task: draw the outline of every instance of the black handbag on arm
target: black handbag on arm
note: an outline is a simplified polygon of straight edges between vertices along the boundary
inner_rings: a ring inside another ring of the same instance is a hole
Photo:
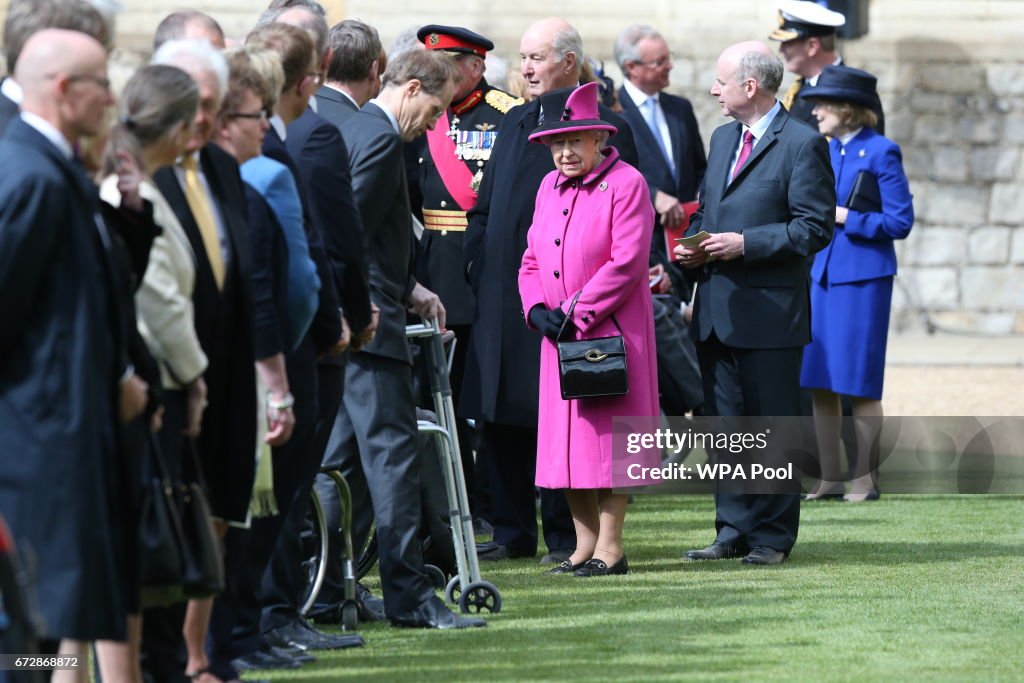
[[[186,444],[195,467],[197,482],[179,483],[178,494],[185,542],[183,588],[185,595],[191,598],[199,598],[212,596],[224,591],[225,583],[222,544],[213,526],[209,505],[204,492],[205,484],[201,466],[196,455],[194,443],[189,439]]]
[[[620,334],[614,336],[578,341],[562,341],[562,337],[580,296],[581,290],[574,297],[556,339],[558,353],[561,393],[563,400],[618,396],[628,393],[628,383],[625,348],[621,328],[613,314],[611,318]]]

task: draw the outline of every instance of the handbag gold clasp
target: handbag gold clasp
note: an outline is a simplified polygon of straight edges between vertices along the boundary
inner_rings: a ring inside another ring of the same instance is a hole
[[[603,353],[596,349],[589,349],[584,355],[585,360],[594,363],[599,362],[607,358],[609,356],[607,354]]]

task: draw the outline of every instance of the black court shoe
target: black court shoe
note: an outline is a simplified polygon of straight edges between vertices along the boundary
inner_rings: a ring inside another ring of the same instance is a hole
[[[618,575],[624,575],[628,573],[628,563],[624,554],[615,564],[609,567],[604,561],[597,559],[590,559],[572,573],[576,576],[583,577]]]
[[[570,559],[564,559],[557,566],[547,571],[548,574],[570,574],[583,567],[588,561],[586,561],[573,565]]]

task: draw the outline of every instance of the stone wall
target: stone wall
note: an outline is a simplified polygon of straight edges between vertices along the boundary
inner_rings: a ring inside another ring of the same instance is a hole
[[[898,245],[901,268],[895,295],[894,326],[896,330],[918,329],[927,324],[952,329],[996,333],[1024,333],[1024,55],[1019,44],[1024,34],[1024,3],[1016,0],[872,0],[869,35],[840,46],[846,62],[878,74],[887,120],[887,134],[902,146],[918,219],[910,238]],[[774,3],[769,0],[637,0],[627,3],[586,0],[564,0],[556,5],[538,0],[430,0],[326,0],[331,21],[353,16],[378,26],[386,45],[405,28],[430,23],[458,24],[473,28],[495,40],[496,54],[517,68],[519,36],[528,24],[553,12],[573,22],[582,33],[588,54],[603,61],[618,79],[611,55],[615,34],[629,22],[649,23],[661,29],[677,54],[671,90],[690,98],[698,113],[706,143],[713,128],[726,122],[707,92],[713,78],[715,58],[724,46],[745,39],[765,37],[775,24]],[[143,57],[154,27],[161,17],[182,4],[165,0],[123,0],[126,10],[119,21],[119,42],[127,65]],[[195,4],[220,20],[229,36],[242,37],[258,15],[261,3],[250,0],[206,0]]]

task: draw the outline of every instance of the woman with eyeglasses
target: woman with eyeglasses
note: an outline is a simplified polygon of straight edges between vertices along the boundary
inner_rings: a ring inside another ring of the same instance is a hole
[[[133,75],[122,94],[120,120],[111,133],[105,154],[101,197],[109,206],[140,211],[147,204],[151,206],[153,222],[162,230],[148,250],[148,263],[138,249],[129,248],[136,273],[145,272],[134,294],[139,329],[151,355],[158,361],[162,404],[162,426],[157,433],[157,444],[173,478],[181,472],[186,439],[199,433],[206,392],[203,376],[208,362],[196,335],[192,298],[195,274],[191,244],[170,206],[151,178],[157,169],[171,164],[182,154],[190,137],[199,101],[198,87],[185,72],[172,66],[154,65],[142,68]],[[139,658],[141,635],[140,599],[136,588],[135,609],[128,617],[127,643],[100,642],[96,645],[101,672],[105,680],[140,681]],[[129,442],[139,446],[125,456],[139,460],[147,450],[145,437]],[[142,484],[141,463],[133,461],[127,472]]]

